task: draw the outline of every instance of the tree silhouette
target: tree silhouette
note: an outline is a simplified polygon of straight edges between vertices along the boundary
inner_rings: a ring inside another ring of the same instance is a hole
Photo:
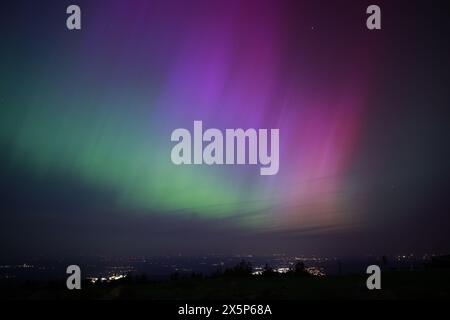
[[[272,269],[274,268],[270,267],[266,262],[264,269],[262,273],[262,275],[266,277],[275,276],[276,274],[276,272]]]
[[[229,276],[241,276],[239,277],[246,276],[251,276],[252,274],[252,267],[251,263],[244,260],[241,261],[241,262],[232,268],[228,268],[224,271],[224,275]]]
[[[291,269],[290,273],[291,275],[300,276],[308,276],[310,275],[306,269],[305,266],[303,262],[300,261],[296,263],[293,269]]]

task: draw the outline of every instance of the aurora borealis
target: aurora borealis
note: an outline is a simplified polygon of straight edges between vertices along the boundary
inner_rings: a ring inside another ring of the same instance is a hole
[[[406,27],[397,24],[392,12],[397,6],[387,5],[383,29],[377,33],[365,29],[365,2],[346,1],[353,6],[331,3],[313,4],[308,1],[119,1],[77,1],[82,9],[82,31],[67,31],[64,24],[66,3],[19,1],[8,10],[9,17],[2,19],[2,26],[0,137],[3,189],[10,195],[1,209],[15,221],[21,216],[39,221],[40,215],[63,226],[64,217],[80,217],[88,226],[90,219],[129,219],[152,225],[151,219],[190,222],[210,227],[227,225],[227,237],[233,238],[233,232],[254,234],[307,233],[316,236],[316,232],[361,232],[373,226],[397,225],[408,213],[419,222],[423,214],[408,209],[413,201],[408,195],[421,194],[421,189],[440,166],[427,150],[443,125],[442,110],[431,106],[426,116],[420,116],[422,102],[440,104],[442,95],[437,86],[429,93],[410,90],[419,87],[426,91],[424,74],[433,64],[425,52],[402,50]],[[173,129],[191,127],[194,120],[201,120],[206,128],[280,128],[280,169],[276,176],[260,176],[256,166],[175,166],[170,159]],[[409,186],[393,205],[384,195],[384,186],[390,191]],[[420,40],[436,47],[438,39],[419,34]],[[408,61],[416,61],[416,70],[407,70]],[[379,212],[371,213],[381,203],[383,220]],[[164,246],[164,236],[158,236],[157,242]],[[133,230],[126,230],[122,236],[126,239]],[[20,241],[19,247],[24,250],[28,247]],[[54,236],[63,242],[65,236]]]

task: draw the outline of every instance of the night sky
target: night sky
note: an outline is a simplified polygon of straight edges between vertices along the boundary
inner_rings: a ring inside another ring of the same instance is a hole
[[[237,1],[157,0],[31,1],[18,0],[0,4],[0,50],[0,258],[84,255],[133,255],[271,253],[316,254],[320,255],[418,253],[445,253],[450,251],[449,142],[449,14],[438,1]],[[171,133],[176,128],[192,129],[194,120],[201,120],[206,128],[280,128],[280,169],[276,176],[260,176],[258,166],[176,166],[170,161]],[[66,27],[66,6],[77,3],[82,9],[82,31],[69,31]],[[382,30],[370,31],[366,28],[366,7],[376,2],[382,9]]]

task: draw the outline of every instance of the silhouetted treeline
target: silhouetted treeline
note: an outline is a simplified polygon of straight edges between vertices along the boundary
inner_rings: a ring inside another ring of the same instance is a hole
[[[228,268],[216,270],[213,274],[207,275],[197,272],[185,273],[175,272],[170,275],[169,281],[173,281],[191,279],[200,281],[205,279],[224,278],[261,278],[274,277],[278,278],[289,277],[303,277],[310,276],[303,263],[299,262],[292,267],[287,273],[279,273],[267,263],[262,270],[258,274],[254,273],[254,269],[251,262],[243,260],[234,266]],[[101,280],[100,278],[93,282],[89,279],[82,279],[81,284],[82,288],[90,287],[105,288],[121,285],[144,284],[161,282],[163,278],[156,279],[149,277],[144,273],[138,274],[131,272],[121,279],[113,280]],[[29,280],[22,283],[18,283],[19,286],[27,290],[32,290],[42,288],[47,288],[53,290],[67,290],[65,279],[55,280],[56,281],[42,282]]]
[[[209,276],[204,276],[203,274],[194,272],[189,275],[184,275],[184,276],[177,272],[171,274],[170,279],[173,280],[185,279],[189,278],[194,279],[215,278],[228,277],[238,278],[245,277],[279,277],[300,276],[305,277],[310,275],[306,269],[303,262],[299,262],[294,265],[288,272],[284,273],[280,273],[273,269],[269,264],[265,264],[265,266],[259,275],[254,275],[253,270],[252,264],[247,261],[243,260],[234,266],[223,270],[219,269]]]

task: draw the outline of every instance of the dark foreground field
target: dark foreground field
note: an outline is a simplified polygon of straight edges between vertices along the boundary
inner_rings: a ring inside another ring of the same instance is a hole
[[[450,272],[446,270],[404,271],[386,272],[382,274],[382,289],[370,291],[366,288],[366,275],[333,276],[329,277],[291,277],[285,276],[263,277],[232,277],[204,278],[192,278],[154,282],[141,279],[127,280],[119,282],[103,284],[97,284],[83,283],[81,290],[68,291],[63,283],[40,284],[34,283],[23,284],[18,286],[2,285],[0,295],[2,299],[126,299],[177,300],[264,299],[276,300],[311,299],[450,299]]]

